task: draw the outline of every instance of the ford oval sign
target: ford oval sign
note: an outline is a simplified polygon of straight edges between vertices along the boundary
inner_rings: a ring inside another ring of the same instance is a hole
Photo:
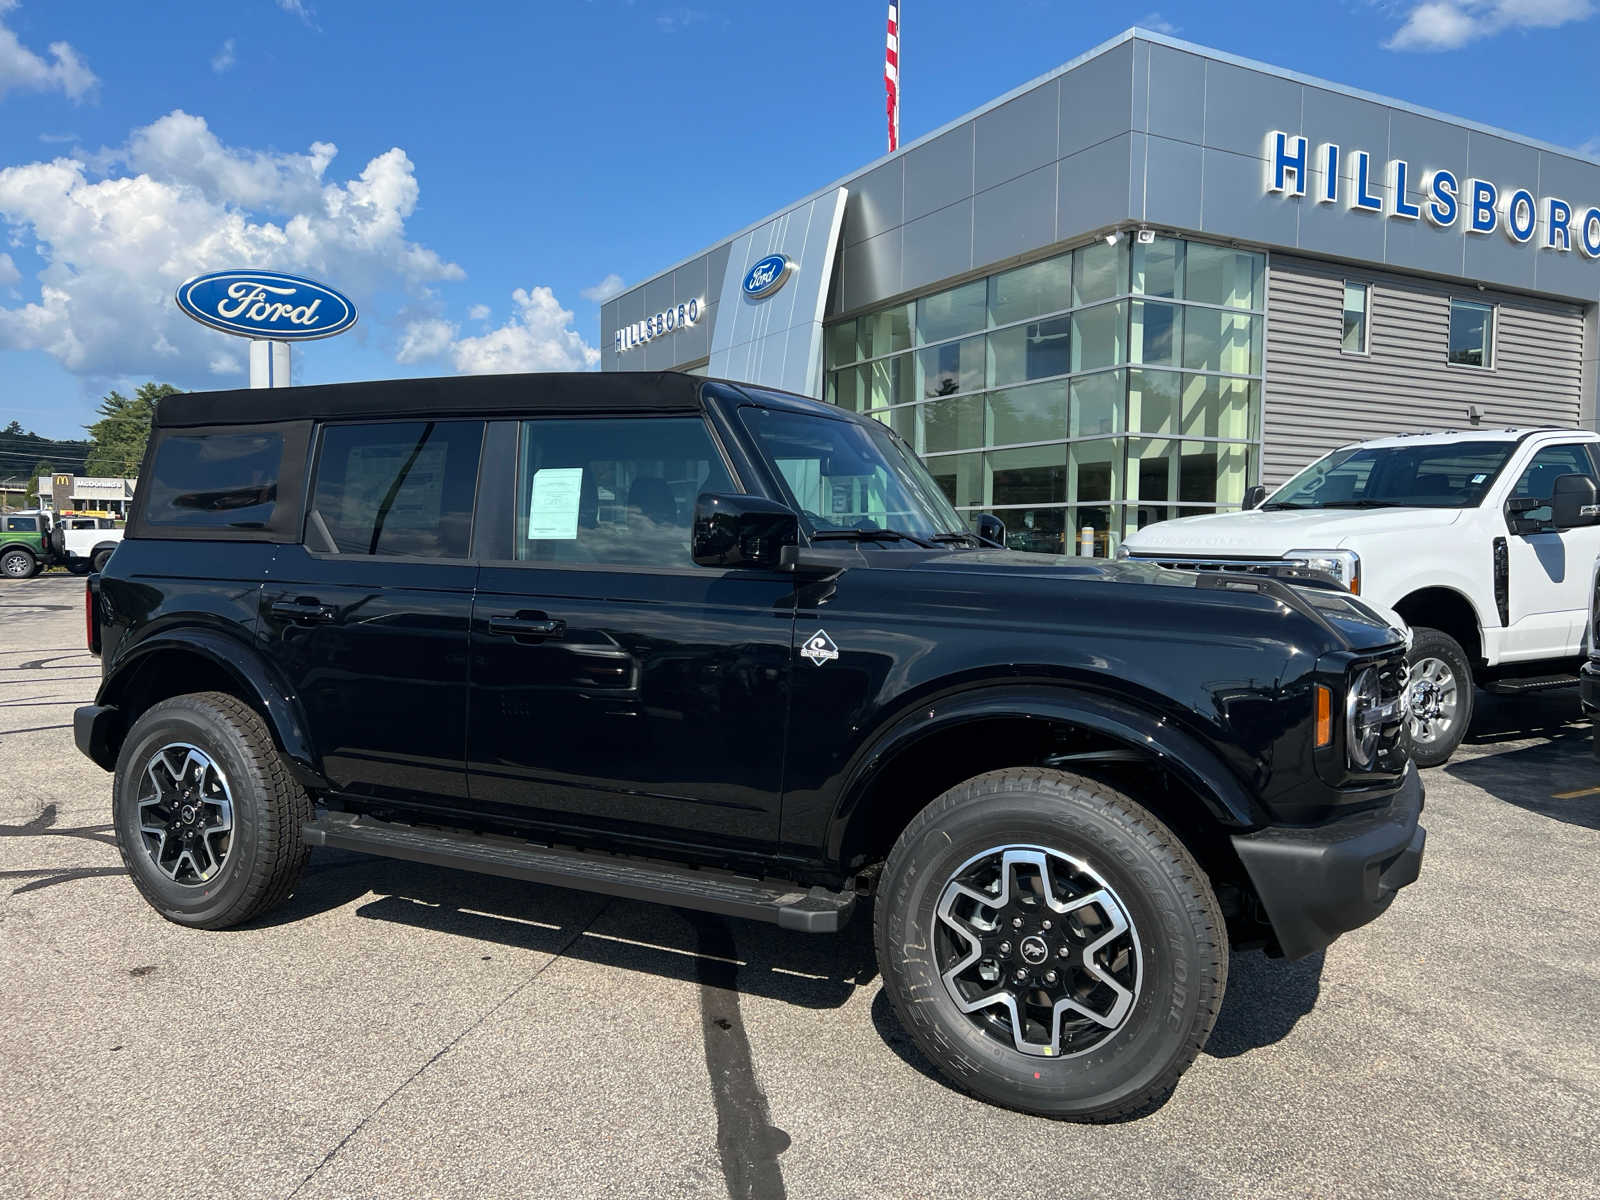
[[[343,332],[355,324],[358,315],[352,302],[340,293],[320,283],[290,275],[266,271],[229,270],[202,274],[182,284],[176,292],[176,303],[191,319],[236,336],[282,341],[301,341],[327,337]]]
[[[789,257],[780,253],[764,257],[751,266],[743,281],[742,289],[746,295],[753,299],[762,299],[778,291],[792,273],[795,265]]]

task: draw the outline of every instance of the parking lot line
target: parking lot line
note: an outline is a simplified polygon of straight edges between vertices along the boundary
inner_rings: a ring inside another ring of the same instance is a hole
[[[1592,786],[1587,788],[1552,794],[1553,799],[1563,800],[1574,799],[1594,795],[1600,795],[1600,786]]]

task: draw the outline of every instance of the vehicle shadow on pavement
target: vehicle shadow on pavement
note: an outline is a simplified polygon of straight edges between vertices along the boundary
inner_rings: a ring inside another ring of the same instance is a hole
[[[354,910],[358,917],[460,936],[480,945],[499,945],[539,953],[560,953],[567,958],[696,984],[703,976],[697,916],[660,906],[389,859],[325,850],[316,853],[297,891],[284,906],[251,925],[255,928],[290,923],[369,897]],[[818,936],[785,931],[756,922],[728,919],[737,949],[737,991],[808,1008],[836,1008],[876,975],[869,914],[859,913],[839,936]]]
[[[1570,728],[1551,741],[1494,754],[1456,760],[1441,768],[1445,773],[1482,790],[1496,799],[1559,822],[1600,831],[1600,777],[1600,766],[1591,755],[1587,728]]]
[[[1504,741],[1541,737],[1583,736],[1589,729],[1574,687],[1520,697],[1498,696],[1481,690],[1476,693],[1474,713],[1464,743],[1469,746],[1490,745]]]

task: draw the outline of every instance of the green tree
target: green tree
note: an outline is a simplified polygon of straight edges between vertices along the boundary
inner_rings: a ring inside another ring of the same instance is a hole
[[[29,474],[26,492],[26,497],[30,507],[36,507],[38,503],[38,481],[41,476],[49,476],[54,474],[54,468],[51,462],[46,460],[37,461]]]
[[[137,473],[142,462],[156,403],[164,397],[179,392],[173,385],[148,382],[138,387],[131,399],[114,390],[104,397],[97,411],[100,420],[85,427],[90,435],[90,446],[84,465],[84,474],[92,476],[131,476]]]

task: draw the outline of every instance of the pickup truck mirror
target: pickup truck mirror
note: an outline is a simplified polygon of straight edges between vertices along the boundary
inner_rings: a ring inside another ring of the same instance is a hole
[[[1552,522],[1557,531],[1594,524],[1600,515],[1595,482],[1585,474],[1572,473],[1558,476],[1554,481],[1551,500]]]
[[[1002,521],[993,514],[984,513],[977,516],[975,531],[980,538],[997,546],[1005,547],[1006,528]]]
[[[694,512],[691,547],[692,557],[696,564],[708,566],[781,569],[784,548],[798,542],[798,517],[792,510],[780,504],[757,496],[703,493],[697,499]]]
[[[1262,485],[1255,485],[1248,489],[1244,496],[1242,506],[1243,510],[1252,510],[1260,506],[1268,494],[1268,489]]]

